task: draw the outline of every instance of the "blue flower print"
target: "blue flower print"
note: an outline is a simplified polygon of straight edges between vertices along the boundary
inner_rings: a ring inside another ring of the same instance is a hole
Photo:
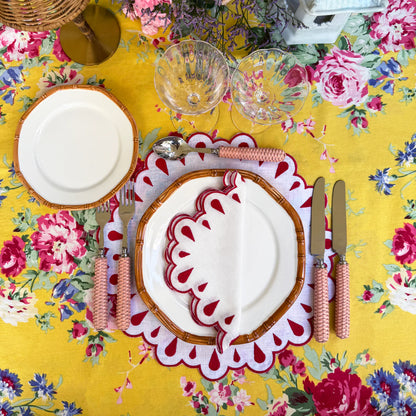
[[[58,415],[63,416],[72,416],[80,414],[82,414],[82,409],[80,408],[76,408],[76,406],[74,402],[70,403],[63,401],[64,409],[58,413]]]
[[[9,178],[14,179],[16,176],[16,172],[14,162],[13,160],[9,166],[8,173],[9,171]]]
[[[383,84],[385,84],[380,88],[387,93],[393,95],[394,91],[395,81],[398,80],[403,81],[407,79],[407,77],[394,77],[402,72],[400,63],[391,57],[388,61],[384,61],[376,68],[380,75],[379,77],[375,78],[369,80],[369,85],[374,87],[378,87]]]
[[[401,68],[399,63],[395,60],[395,59],[391,58],[386,62],[382,62],[377,68],[382,75],[389,76],[392,74],[398,74],[401,72]]]
[[[376,189],[379,193],[383,193],[386,195],[391,195],[391,189],[395,184],[391,183],[389,183],[395,179],[394,177],[389,175],[389,172],[390,168],[386,168],[382,170],[377,169],[375,175],[371,175],[370,174],[369,179],[373,181],[376,181]]]
[[[61,321],[69,318],[74,313],[69,307],[73,308],[75,311],[79,312],[86,309],[86,303],[75,300],[76,295],[81,291],[72,284],[70,279],[63,279],[55,285],[53,290],[52,295],[55,299],[60,298],[60,302],[68,302],[70,306],[61,304],[59,307],[60,313],[60,317]]]
[[[398,363],[394,363],[394,370],[398,380],[404,387],[414,395],[416,395],[416,366],[411,364],[409,360],[404,362],[400,361]]]
[[[0,402],[0,414],[3,416],[13,416],[14,414],[13,408],[11,406],[8,402]]]
[[[403,151],[399,150],[397,153],[397,156],[395,160],[399,163],[397,164],[401,166],[408,163],[413,163],[416,159],[416,141],[411,141],[413,142],[405,142],[405,150]]]
[[[23,82],[24,80],[22,74],[23,66],[11,67],[6,70],[0,74],[0,81],[5,85],[0,92],[0,95],[3,95],[2,99],[9,104],[14,104],[14,100],[16,92],[15,85]]]
[[[19,416],[35,416],[34,414],[29,407],[23,408],[25,407],[19,407],[19,412],[20,410]]]
[[[390,80],[389,80],[387,81],[386,81],[385,85],[382,86],[382,90],[383,90],[387,93],[393,95],[394,93],[394,81]]]
[[[416,415],[416,404],[413,400],[412,398],[408,397],[406,398],[401,398],[398,400],[393,404],[394,412],[388,413],[393,415],[395,414],[400,415],[409,415],[411,416]]]
[[[367,381],[377,395],[381,403],[386,403],[392,405],[399,399],[400,395],[400,385],[395,378],[393,374],[385,371],[381,368],[382,369],[378,370],[372,375],[368,377]]]
[[[60,320],[63,321],[71,317],[74,313],[67,305],[60,305],[59,308],[60,316]]]
[[[21,396],[22,392],[22,385],[20,382],[19,377],[15,374],[6,369],[7,370],[0,370],[0,398],[6,397],[10,400],[12,400],[16,397]]]
[[[54,287],[52,296],[55,298],[61,298],[63,302],[64,301],[67,301],[73,297],[79,290],[77,289],[71,284],[69,279],[63,279]]]
[[[45,399],[53,399],[56,392],[54,385],[52,383],[48,385],[47,382],[46,377],[46,373],[41,375],[35,372],[34,379],[29,381],[29,383],[32,387],[32,389],[35,393],[37,397]]]

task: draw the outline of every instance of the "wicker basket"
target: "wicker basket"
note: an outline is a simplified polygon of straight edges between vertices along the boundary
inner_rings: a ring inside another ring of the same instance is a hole
[[[0,0],[0,22],[7,26],[14,28],[18,30],[35,32],[53,29],[56,29],[71,21],[82,13],[88,4],[90,0]]]

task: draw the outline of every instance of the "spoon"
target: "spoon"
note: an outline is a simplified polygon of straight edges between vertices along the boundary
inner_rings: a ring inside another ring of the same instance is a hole
[[[258,148],[238,147],[220,146],[217,148],[193,148],[182,138],[175,136],[167,136],[157,141],[153,146],[153,151],[162,158],[170,160],[177,160],[181,159],[191,152],[208,153],[215,155],[222,158],[228,158],[263,161],[280,162],[287,156],[283,150],[274,148]]]

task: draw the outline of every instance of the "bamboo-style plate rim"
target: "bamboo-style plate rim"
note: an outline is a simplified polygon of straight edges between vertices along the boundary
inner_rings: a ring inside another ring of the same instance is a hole
[[[16,174],[18,178],[26,188],[29,194],[39,202],[47,207],[59,210],[67,209],[70,210],[80,210],[94,208],[100,205],[115,195],[124,185],[134,173],[137,164],[139,145],[139,140],[138,131],[135,120],[125,105],[111,93],[102,87],[91,85],[72,84],[74,85],[64,85],[53,87],[41,95],[36,102],[27,109],[19,121],[16,131],[14,139],[13,155]],[[20,169],[19,162],[19,141],[22,128],[26,120],[31,113],[39,104],[52,95],[63,90],[72,90],[78,89],[94,91],[105,95],[117,105],[124,113],[130,122],[132,128],[133,140],[133,148],[132,157],[129,169],[120,182],[104,196],[97,201],[84,204],[68,205],[70,204],[61,204],[50,202],[35,191],[30,184],[30,181],[26,179]]]
[[[135,253],[135,273],[138,292],[144,302],[148,308],[159,320],[169,330],[183,341],[195,344],[204,345],[216,345],[216,338],[211,336],[200,336],[184,331],[169,319],[167,315],[163,312],[148,293],[144,284],[141,263],[142,265],[143,250],[146,228],[149,221],[158,208],[177,190],[184,184],[189,181],[200,178],[211,176],[215,177],[223,176],[227,169],[206,169],[188,173],[179,178],[166,189],[149,207],[143,215],[139,223],[136,236]],[[263,335],[276,324],[294,303],[301,291],[303,287],[305,276],[305,264],[306,260],[305,243],[305,237],[302,222],[298,214],[291,204],[272,186],[268,182],[258,175],[249,171],[236,169],[244,178],[249,179],[264,189],[280,206],[284,208],[294,223],[297,239],[298,256],[296,282],[290,294],[275,312],[264,322],[256,329],[249,334],[241,334],[233,343],[233,345],[248,343],[254,341]]]

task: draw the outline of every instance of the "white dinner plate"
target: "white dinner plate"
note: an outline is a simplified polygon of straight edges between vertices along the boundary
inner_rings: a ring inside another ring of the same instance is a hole
[[[23,116],[17,130],[15,146],[15,162],[18,175],[34,197],[44,204],[57,208],[88,208],[99,204],[113,195],[128,179],[135,167],[138,153],[138,136],[135,122],[125,107],[111,94],[102,88],[88,85],[66,85],[49,90],[33,104]]]
[[[240,338],[237,343],[248,342],[259,337],[275,323],[293,303],[300,292],[304,279],[304,240],[302,224],[296,212],[280,194],[259,176],[247,171],[240,171],[247,183],[245,236],[242,246],[244,253],[244,260],[242,282],[242,310]],[[197,343],[213,343],[216,332],[213,328],[199,325],[194,321],[189,311],[191,296],[171,290],[166,284],[164,278],[165,261],[164,254],[167,242],[166,231],[172,218],[181,213],[192,215],[195,211],[195,200],[202,191],[209,188],[222,189],[222,170],[207,170],[187,174],[176,181],[148,208],[138,227],[136,251],[136,277],[139,293],[149,308],[169,329],[182,339]],[[212,258],[212,263],[222,260]]]

